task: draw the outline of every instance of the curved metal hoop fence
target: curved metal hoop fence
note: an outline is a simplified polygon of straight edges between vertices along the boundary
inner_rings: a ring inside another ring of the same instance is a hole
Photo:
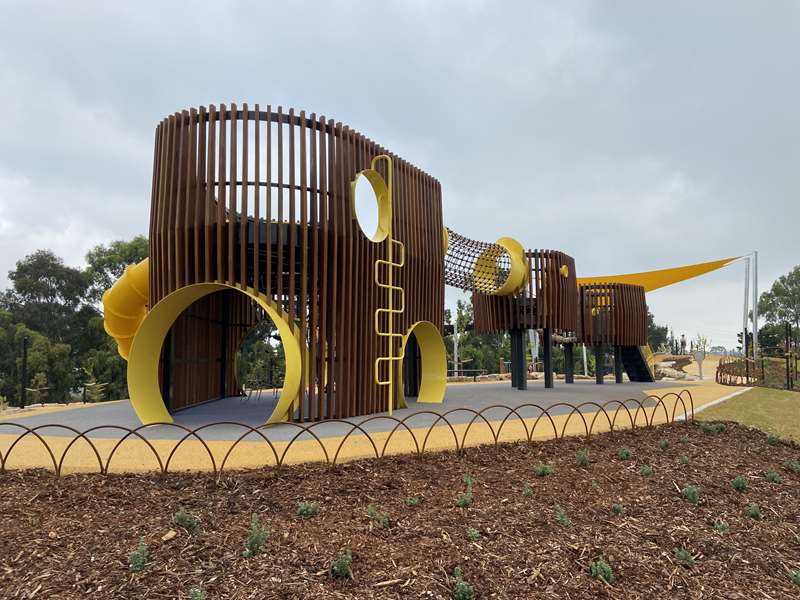
[[[460,452],[471,446],[516,441],[532,443],[535,439],[560,439],[570,436],[590,437],[594,434],[624,429],[651,428],[656,424],[694,420],[694,403],[690,390],[684,389],[678,393],[670,392],[661,396],[651,395],[644,399],[613,400],[604,403],[586,402],[576,405],[558,402],[546,408],[532,402],[517,406],[493,405],[477,410],[461,407],[439,413],[428,410],[418,411],[402,417],[377,415],[359,421],[335,420],[305,424],[290,422],[279,424],[252,426],[234,421],[210,423],[193,429],[172,422],[131,428],[115,425],[100,425],[81,431],[68,426],[55,424],[31,427],[18,423],[0,421],[0,429],[12,428],[20,432],[12,436],[5,450],[0,447],[0,473],[5,472],[11,457],[26,437],[39,442],[44,465],[52,469],[55,478],[62,475],[67,457],[80,440],[87,444],[98,474],[108,474],[114,458],[126,444],[141,442],[137,450],[153,457],[160,473],[167,474],[175,456],[185,443],[197,442],[210,463],[210,471],[220,477],[234,452],[245,441],[264,442],[263,466],[281,468],[285,463],[294,445],[307,442],[319,451],[305,462],[321,462],[333,466],[342,461],[342,449],[359,438],[367,443],[367,456],[379,459],[386,456],[392,440],[401,433],[410,437],[411,454],[420,456],[427,452],[450,450]],[[211,440],[201,435],[220,426],[242,429],[239,437],[224,442],[226,447],[215,454]],[[143,433],[155,427],[170,427],[178,433],[179,439],[148,439]],[[98,443],[103,438],[89,437],[105,430],[120,432],[122,437],[111,439],[112,446],[104,458]],[[332,438],[320,437],[315,429],[333,423],[342,427],[343,434]],[[428,447],[432,434],[438,427],[450,442],[433,450]],[[268,434],[277,427],[290,427],[296,431],[291,438],[278,440]],[[501,439],[503,432],[514,422],[520,422],[523,431],[511,432]],[[433,422],[423,427],[413,427],[412,423],[421,417],[433,418]],[[368,430],[367,425],[388,421],[390,429]],[[41,431],[59,429],[67,435],[49,437]],[[570,425],[577,426],[577,432],[567,432]],[[167,443],[168,449],[158,450],[160,443]],[[199,470],[196,464],[194,468],[173,470]],[[362,454],[350,458],[365,458]]]

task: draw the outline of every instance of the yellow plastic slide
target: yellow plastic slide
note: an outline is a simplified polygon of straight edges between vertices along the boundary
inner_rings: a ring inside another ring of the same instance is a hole
[[[123,275],[103,294],[102,301],[104,309],[104,330],[117,341],[119,355],[127,361],[133,339],[140,325],[147,313],[147,306],[149,291],[149,260],[146,258],[137,264],[128,266]]]

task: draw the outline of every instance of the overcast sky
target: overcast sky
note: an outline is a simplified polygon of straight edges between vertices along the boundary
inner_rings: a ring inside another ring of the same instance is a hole
[[[43,2],[0,0],[0,287],[17,259],[38,248],[49,248],[77,266],[90,246],[147,232],[154,127],[164,115],[190,106],[231,101],[293,106],[341,120],[429,172],[442,182],[445,223],[466,236],[490,241],[509,234],[528,247],[560,249],[575,257],[579,276],[623,273],[700,262],[759,250],[761,289],[800,261],[800,2],[783,2],[565,2],[435,1],[391,2],[211,2],[204,4],[153,2]],[[647,295],[656,319],[693,338],[698,332],[731,347],[741,324],[742,264]]]

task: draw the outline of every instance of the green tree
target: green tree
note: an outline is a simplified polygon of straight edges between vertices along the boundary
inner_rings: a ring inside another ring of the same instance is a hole
[[[656,324],[653,315],[648,308],[647,315],[647,334],[648,342],[651,348],[656,351],[663,346],[666,347],[669,345],[669,340],[668,336],[669,330],[668,325],[660,326]]]
[[[146,237],[139,235],[128,241],[122,240],[116,240],[106,245],[97,245],[86,254],[87,267],[85,271],[88,282],[88,289],[87,298],[94,303],[100,302],[102,295],[124,272],[126,266],[140,262],[149,255],[149,243]]]
[[[770,290],[761,294],[758,305],[759,313],[764,317],[768,324],[779,325],[789,322],[793,328],[795,336],[800,328],[800,265],[793,268],[789,273],[778,278],[772,285]],[[781,333],[781,338],[785,339],[785,333]],[[762,335],[760,329],[758,337]]]

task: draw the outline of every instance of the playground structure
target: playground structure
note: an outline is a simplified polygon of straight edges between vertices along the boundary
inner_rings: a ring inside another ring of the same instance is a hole
[[[587,280],[577,279],[574,258],[555,250],[527,250],[513,238],[502,237],[493,243],[471,240],[443,226],[441,187],[436,179],[345,125],[311,112],[233,105],[185,110],[165,118],[156,128],[150,215],[150,258],[130,268],[104,296],[105,330],[117,340],[120,354],[127,359],[130,401],[143,424],[172,421],[171,412],[241,392],[236,378],[235,353],[250,328],[264,318],[273,321],[283,345],[286,367],[281,394],[267,423],[337,419],[404,408],[407,396],[417,396],[417,402],[436,404],[444,400],[448,362],[442,337],[445,284],[473,293],[476,331],[511,333],[513,386],[523,390],[527,383],[523,333],[531,329],[543,330],[546,387],[552,387],[552,346],[555,338],[571,357],[574,343],[592,345],[599,357],[606,345],[614,346],[617,381],[621,383],[623,367],[633,381],[653,381],[646,359],[646,290],[694,276],[713,263],[643,274]],[[373,235],[364,234],[355,210],[356,187],[361,177],[371,186],[378,204],[378,227]]]

